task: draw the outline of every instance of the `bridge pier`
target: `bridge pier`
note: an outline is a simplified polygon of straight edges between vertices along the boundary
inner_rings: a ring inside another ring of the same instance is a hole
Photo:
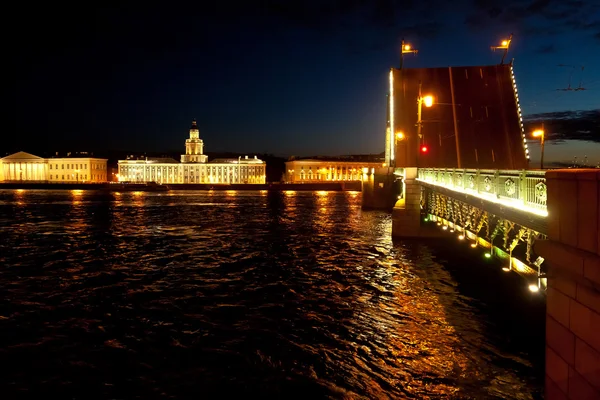
[[[366,210],[392,210],[400,192],[399,182],[396,182],[396,176],[393,174],[394,168],[384,167],[382,168],[376,168],[367,172],[366,177],[362,182],[362,208]]]
[[[600,399],[600,234],[600,172],[596,170],[572,170],[547,171],[546,176],[548,191],[548,240],[537,241],[534,246],[536,253],[545,258],[548,274],[546,333],[546,399]]]
[[[403,197],[397,201],[392,211],[392,236],[400,238],[420,237],[421,229],[420,205],[421,199],[421,188],[417,181],[417,168],[405,168],[405,173],[403,181]]]

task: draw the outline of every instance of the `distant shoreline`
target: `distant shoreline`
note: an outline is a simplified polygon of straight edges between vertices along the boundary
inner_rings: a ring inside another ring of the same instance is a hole
[[[133,184],[111,183],[40,183],[14,182],[0,183],[0,190],[15,190],[19,189],[38,190],[94,190],[114,192],[131,192],[135,191],[146,192],[162,192],[182,190],[204,190],[227,191],[233,190],[240,191],[255,191],[259,190],[282,191],[362,191],[362,185],[360,181],[353,181],[349,182],[298,183],[237,184],[166,184],[162,185],[156,184]]]

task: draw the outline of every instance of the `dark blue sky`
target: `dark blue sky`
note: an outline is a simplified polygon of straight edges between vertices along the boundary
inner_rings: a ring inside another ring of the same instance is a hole
[[[398,65],[400,39],[404,37],[420,50],[418,56],[406,58],[405,68],[498,63],[502,55],[489,49],[510,33],[515,35],[509,58],[515,58],[515,72],[525,115],[557,111],[600,109],[600,1],[543,0],[369,1],[233,1],[173,8],[152,6],[94,9],[87,5],[75,8],[24,9],[15,17],[22,28],[16,51],[16,135],[6,146],[26,150],[34,143],[47,150],[124,149],[150,151],[182,150],[191,118],[197,118],[206,151],[267,152],[284,155],[367,153],[383,152],[388,69]],[[582,79],[587,91],[555,91],[567,87],[571,68],[556,65],[586,66],[582,76],[579,69],[572,74],[571,85],[576,88]]]

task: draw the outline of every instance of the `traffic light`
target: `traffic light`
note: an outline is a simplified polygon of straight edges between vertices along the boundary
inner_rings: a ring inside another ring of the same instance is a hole
[[[428,147],[426,145],[422,145],[420,150],[421,150],[422,153],[427,153],[428,151]]]

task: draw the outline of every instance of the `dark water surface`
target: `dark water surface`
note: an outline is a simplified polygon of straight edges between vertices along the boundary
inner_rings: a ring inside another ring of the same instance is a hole
[[[543,382],[543,304],[525,291],[520,280],[487,263],[465,243],[392,242],[390,214],[361,211],[359,193],[176,192],[162,193],[112,193],[26,190],[0,192],[0,348],[2,397],[88,398],[423,398],[524,399],[539,398]]]

